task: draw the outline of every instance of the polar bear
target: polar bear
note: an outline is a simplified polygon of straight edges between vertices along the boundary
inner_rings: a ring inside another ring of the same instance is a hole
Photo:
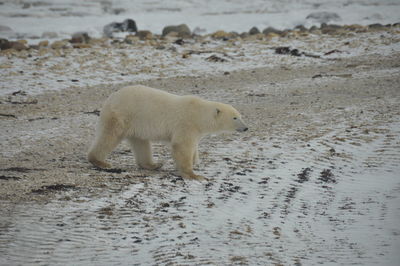
[[[88,160],[94,165],[100,168],[108,168],[112,166],[105,161],[106,156],[124,139],[128,140],[134,153],[138,165],[143,168],[153,170],[162,166],[152,160],[151,141],[165,141],[171,144],[173,157],[177,169],[182,178],[203,180],[205,178],[193,172],[193,165],[198,162],[198,144],[201,138],[208,134],[229,131],[237,131],[242,132],[249,129],[244,123],[239,112],[231,106],[226,104],[205,100],[195,96],[179,96],[160,90],[140,85],[123,88],[111,94],[102,107],[96,133],[96,138],[88,153]]]

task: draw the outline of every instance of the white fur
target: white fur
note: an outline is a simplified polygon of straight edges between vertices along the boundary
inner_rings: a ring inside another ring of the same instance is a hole
[[[112,167],[104,161],[107,155],[125,138],[129,141],[135,154],[138,165],[147,169],[156,169],[162,165],[153,162],[150,141],[166,141],[171,143],[173,156],[178,170],[183,177],[201,179],[202,177],[193,173],[193,165],[198,159],[197,145],[200,139],[207,134],[234,130],[243,131],[247,130],[238,111],[231,106],[217,102],[207,101],[195,96],[180,96],[144,86],[138,85],[124,88],[112,94],[105,102],[101,111],[95,140],[88,154],[89,161],[100,168]]]

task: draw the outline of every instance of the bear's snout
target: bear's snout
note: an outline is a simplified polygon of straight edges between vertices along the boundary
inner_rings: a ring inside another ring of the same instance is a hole
[[[239,118],[240,119],[236,119],[235,121],[236,131],[243,132],[247,131],[248,129],[248,128],[244,122]]]
[[[244,132],[248,130],[248,127],[243,127],[235,129],[240,132]]]

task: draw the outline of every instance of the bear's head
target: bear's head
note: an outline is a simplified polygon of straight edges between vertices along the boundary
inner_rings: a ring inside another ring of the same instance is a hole
[[[234,108],[232,106],[225,104],[217,104],[219,105],[215,106],[214,113],[214,117],[218,131],[236,131],[243,132],[248,130],[248,128],[242,120],[240,113]]]

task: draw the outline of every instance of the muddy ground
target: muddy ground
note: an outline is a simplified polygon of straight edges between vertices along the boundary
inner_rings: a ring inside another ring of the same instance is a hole
[[[287,65],[225,73],[217,76],[181,77],[148,80],[140,83],[178,94],[193,94],[234,105],[242,114],[250,128],[248,132],[204,138],[200,146],[201,162],[196,172],[209,178],[206,182],[186,181],[175,175],[168,147],[155,143],[154,155],[165,164],[160,171],[145,171],[137,168],[127,144],[120,145],[109,158],[115,168],[111,171],[98,171],[86,161],[86,152],[92,139],[101,104],[110,93],[122,86],[111,85],[69,89],[32,96],[17,91],[0,99],[1,142],[0,175],[0,262],[8,264],[35,262],[41,264],[65,263],[82,264],[87,263],[190,264],[307,265],[321,263],[394,265],[399,256],[395,251],[400,245],[400,230],[392,223],[399,218],[399,203],[400,180],[396,175],[400,169],[400,53],[388,56],[374,55],[341,59],[327,65],[310,65],[299,68]]]

